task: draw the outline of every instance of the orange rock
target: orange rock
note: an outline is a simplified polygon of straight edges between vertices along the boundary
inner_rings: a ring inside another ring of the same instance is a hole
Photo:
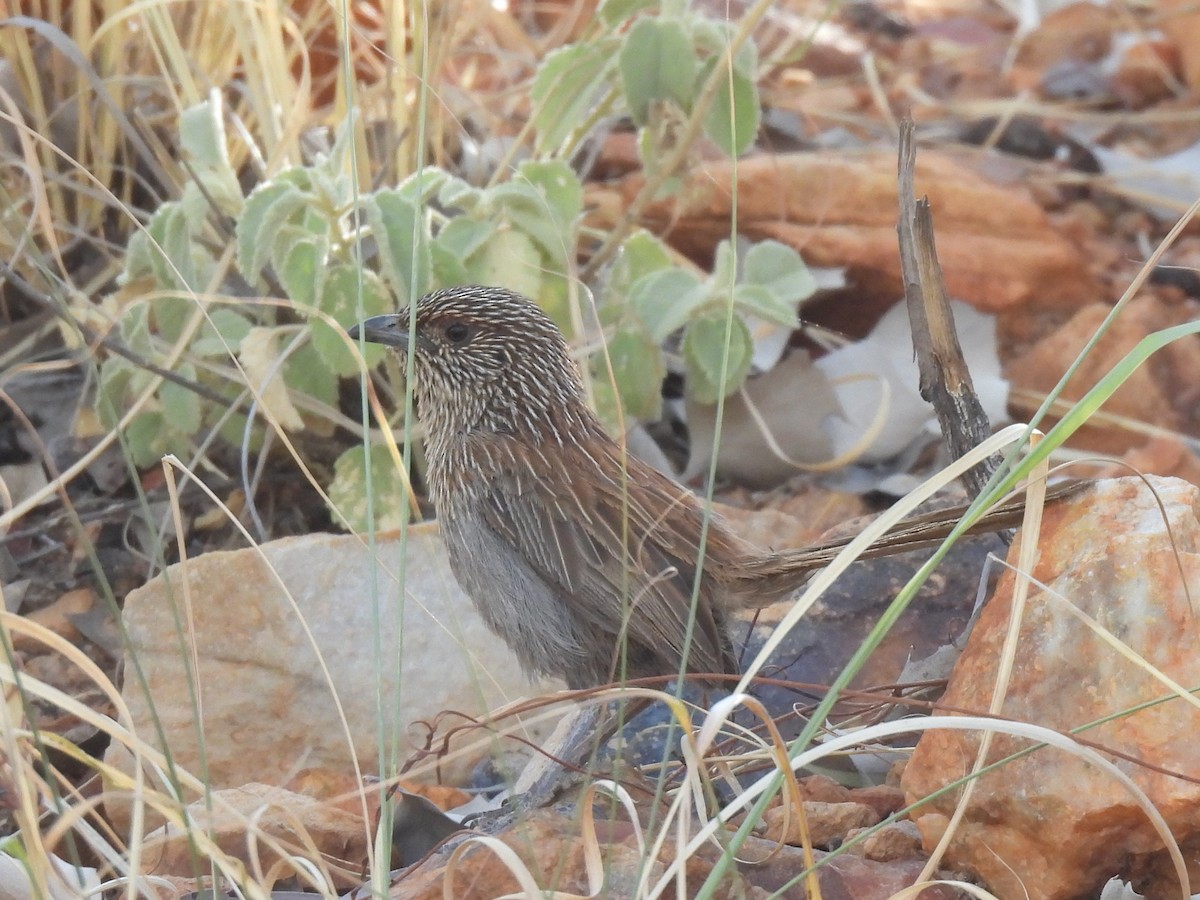
[[[1153,437],[1145,443],[1128,451],[1122,458],[1122,465],[1110,465],[1100,473],[1100,477],[1122,477],[1136,472],[1181,478],[1200,486],[1200,460],[1179,437],[1161,435]]]
[[[1117,71],[1112,80],[1113,90],[1124,104],[1132,108],[1140,109],[1172,96],[1172,81],[1180,77],[1181,56],[1179,46],[1169,41],[1144,41],[1130,47],[1123,55]]]
[[[534,689],[502,641],[496,640],[449,574],[437,527],[413,526],[402,543],[397,533],[379,535],[374,555],[355,537],[321,534],[284,539],[238,551],[203,554],[177,566],[126,596],[123,614],[130,657],[135,656],[153,697],[132,678],[125,686],[131,732],[170,753],[176,767],[203,774],[213,789],[285,779],[307,767],[325,772],[311,777],[308,789],[353,795],[359,790],[348,773],[380,771],[377,703],[401,724],[432,722],[446,708],[476,716]],[[415,765],[408,776],[450,781],[467,776],[476,761],[491,750],[491,740],[466,730],[452,740],[449,760]],[[105,762],[130,773],[137,762],[123,743],[111,743]],[[194,658],[180,652],[177,633],[185,594],[193,599],[186,621]],[[120,829],[130,822],[125,795],[114,791],[106,811]],[[376,639],[393,654],[400,667],[376,664],[369,649]],[[422,731],[418,725],[398,750],[419,755]],[[405,574],[403,595],[393,579],[400,564]],[[327,773],[339,770],[346,774],[344,782]]]
[[[1189,393],[1196,371],[1200,371],[1200,348],[1194,341],[1182,340],[1167,346],[1134,371],[1102,408],[1102,414],[1112,414],[1167,429],[1181,429],[1194,397]],[[1079,310],[1064,326],[1050,333],[1029,350],[1009,361],[1004,370],[1015,392],[1021,389],[1042,397],[1053,388],[1111,310],[1106,304],[1096,303]],[[1132,301],[1085,360],[1061,396],[1068,400],[1077,400],[1104,377],[1141,339],[1154,332],[1187,320],[1187,309],[1173,310],[1150,294]],[[1106,424],[1101,417],[1080,429],[1072,439],[1072,445],[1117,455],[1144,442],[1144,433]]]
[[[1064,600],[1033,589],[1020,622],[1016,657],[1001,713],[1065,733],[1088,723],[1105,722],[1086,730],[1087,741],[1126,755],[1116,762],[1150,798],[1181,842],[1200,838],[1200,784],[1168,774],[1200,772],[1200,711],[1181,698],[1139,708],[1150,700],[1169,698],[1171,691],[1144,666],[1123,656],[1064,607],[1068,602],[1094,619],[1123,645],[1180,685],[1200,685],[1200,635],[1193,598],[1200,587],[1200,488],[1177,479],[1150,478],[1150,489],[1139,477],[1099,481],[1093,489],[1047,508],[1038,543],[1040,555],[1033,575]],[[1162,851],[1162,842],[1129,792],[1111,776],[1073,755],[1049,747],[1007,763],[979,779],[965,816],[956,829],[943,864],[977,872],[997,896],[1052,900],[1094,896],[1110,877],[1129,873],[1132,860]],[[1008,570],[985,608],[954,670],[944,700],[947,707],[985,711],[990,704],[1012,608],[1013,574]],[[909,802],[922,800],[963,775],[977,755],[978,733],[936,730],[923,734],[902,778]],[[961,792],[954,791],[925,805],[913,815],[928,849],[941,837]],[[1028,741],[995,734],[989,763],[1029,747]],[[1009,557],[1015,564],[1020,535]],[[1169,532],[1157,500],[1164,504]]]
[[[833,779],[823,775],[814,775],[801,779],[800,784],[804,800],[831,803],[838,803],[849,802],[853,799],[851,790]]]
[[[1065,62],[1099,62],[1110,52],[1113,35],[1120,22],[1114,10],[1105,5],[1089,2],[1076,2],[1052,11],[1045,15],[1037,27],[1022,40],[1007,81],[1015,91],[1037,90],[1049,70]]]
[[[903,792],[897,787],[889,785],[873,785],[868,787],[858,788],[851,791],[851,799],[856,802],[871,807],[881,819],[899,810],[905,806],[905,798]]]
[[[848,852],[858,852],[867,859],[882,862],[910,859],[923,858],[923,854],[919,832],[914,823],[907,819],[889,824],[866,837],[861,844],[849,849]],[[855,831],[847,835],[848,839],[856,836]]]
[[[558,890],[590,895],[583,859],[583,848],[573,820],[548,810],[538,810],[510,830],[497,837],[517,853],[534,874],[537,881],[548,886],[551,882]],[[392,896],[407,898],[438,898],[452,896],[461,900],[484,900],[521,890],[517,880],[495,852],[485,846],[477,845],[465,850],[450,868],[446,866],[444,858],[407,874],[393,889]]]
[[[811,266],[848,266],[855,283],[867,281],[893,299],[902,294],[895,224],[897,215],[896,162],[893,152],[875,151],[852,155],[829,152],[770,155],[701,164],[689,173],[677,193],[649,204],[641,222],[661,233],[678,249],[697,258],[707,257],[728,233],[735,176],[737,185],[738,229],[751,239],[775,238],[797,249]],[[992,182],[949,153],[922,151],[916,165],[916,193],[930,196],[937,234],[937,249],[949,293],[987,312],[1005,309],[1033,301],[1046,306],[1075,306],[1098,295],[1098,288],[1077,245],[1060,234],[1022,186]],[[588,205],[595,208],[589,224],[609,228],[641,188],[645,179],[635,173],[615,186],[594,186],[588,190]]]
[[[763,819],[766,829],[764,835],[768,840],[779,841],[801,847],[806,832],[811,846],[823,848],[842,841],[851,830],[864,828],[875,824],[881,819],[872,808],[863,804],[850,802],[832,803],[817,801],[803,801],[803,811],[777,806],[766,810]]]
[[[217,791],[187,807],[194,831],[206,833],[222,851],[248,865],[261,865],[264,872],[273,871],[273,878],[286,878],[303,870],[273,848],[277,841],[286,852],[312,860],[311,845],[321,854],[319,862],[339,890],[361,885],[361,870],[372,837],[371,826],[360,817],[304,795],[260,783]],[[171,824],[146,836],[142,855],[152,874],[188,875],[195,871],[196,847],[193,837]]]
[[[619,899],[641,895],[636,886],[646,872],[652,885],[680,854],[674,842],[672,825],[656,859],[646,860],[637,847],[630,824],[622,822],[596,822],[605,883],[596,894],[588,884],[577,817],[563,815],[551,810],[539,810],[511,829],[495,836],[519,856],[540,886],[578,895]],[[389,891],[392,900],[439,900],[448,895],[460,900],[481,900],[520,890],[514,877],[493,851],[481,845],[467,849],[450,868],[446,864],[450,851],[448,847],[402,875]],[[751,836],[738,854],[741,862],[729,867],[712,896],[721,900],[750,897],[803,895],[795,886],[795,876],[805,868],[804,850]],[[921,870],[921,861],[909,859],[880,863],[852,854],[829,855],[815,850],[818,882],[825,897],[852,897],[856,900],[885,900],[914,883]],[[686,859],[681,884],[672,884],[669,895],[693,896],[711,872],[722,851],[715,842],[706,843]],[[948,900],[959,893],[937,886],[921,893],[923,900]]]
[[[95,592],[89,588],[80,588],[65,593],[49,605],[28,614],[24,618],[37,623],[69,641],[74,641],[79,638],[79,633],[70,617],[85,613],[92,608],[96,600]],[[23,652],[44,650],[43,644],[37,639],[22,632],[15,632],[12,637],[13,648]]]
[[[1180,67],[1185,84],[1193,91],[1200,90],[1200,11],[1192,0],[1163,0],[1157,5],[1160,15],[1159,26],[1169,40],[1174,43],[1180,56]]]
[[[1065,60],[1097,62],[1103,59],[1110,50],[1114,31],[1120,22],[1118,14],[1112,7],[1090,2],[1076,2],[1052,11],[1045,15],[1036,29],[1024,39],[1016,56],[1016,65],[1042,71]]]

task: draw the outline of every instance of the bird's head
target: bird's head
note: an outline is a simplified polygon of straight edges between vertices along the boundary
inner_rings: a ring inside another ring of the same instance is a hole
[[[403,354],[411,353],[422,418],[431,432],[462,434],[476,432],[521,433],[556,428],[586,409],[581,381],[562,333],[536,304],[517,293],[496,287],[470,286],[445,289],[428,294],[418,302],[412,332],[408,311],[372,317],[348,329],[350,337],[393,347]]]

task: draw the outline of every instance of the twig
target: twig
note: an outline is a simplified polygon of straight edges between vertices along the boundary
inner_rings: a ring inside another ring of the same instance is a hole
[[[168,381],[192,392],[223,407],[237,403],[244,411],[248,409],[248,404],[224,395],[204,385],[181,376],[175,372],[158,365],[133,351],[121,341],[110,336],[100,334],[69,314],[61,305],[37,290],[6,263],[0,260],[0,274],[28,299],[48,310],[74,327],[88,346],[99,346]]]
[[[946,445],[954,459],[959,459],[991,434],[990,422],[975,391],[959,342],[936,254],[931,211],[927,197],[916,200],[914,181],[915,157],[914,124],[907,116],[900,124],[899,147],[899,219],[897,227],[906,301],[911,324],[914,349],[919,369],[919,390],[922,397],[934,406]],[[971,497],[978,496],[1002,461],[999,456],[993,456],[973,467],[963,477]]]

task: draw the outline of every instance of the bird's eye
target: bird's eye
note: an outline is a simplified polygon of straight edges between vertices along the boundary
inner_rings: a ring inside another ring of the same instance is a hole
[[[468,326],[461,322],[453,322],[446,326],[444,332],[447,339],[453,343],[460,344],[466,341],[470,335],[470,330]]]

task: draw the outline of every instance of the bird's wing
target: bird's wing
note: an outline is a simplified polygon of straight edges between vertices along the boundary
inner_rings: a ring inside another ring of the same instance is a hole
[[[630,493],[620,483],[586,478],[593,468],[583,459],[566,480],[561,472],[538,472],[537,459],[529,459],[529,469],[491,477],[482,515],[490,528],[508,543],[590,629],[605,632],[616,646],[622,621],[629,621],[626,631],[631,650],[658,659],[662,673],[678,667],[683,656],[695,578],[695,561],[702,517],[688,492],[656,471],[629,466],[628,477],[637,479],[641,492]],[[688,670],[699,672],[731,672],[737,667],[729,652],[713,578],[703,583],[688,655]]]

